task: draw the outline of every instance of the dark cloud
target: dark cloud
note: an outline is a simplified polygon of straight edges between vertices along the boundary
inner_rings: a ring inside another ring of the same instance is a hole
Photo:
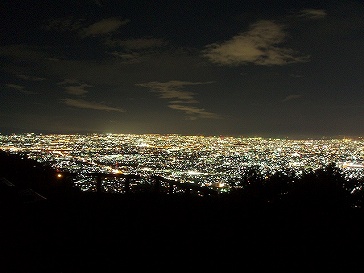
[[[292,94],[287,96],[281,101],[284,102],[290,101],[292,100],[296,100],[302,98],[302,95],[296,94]]]
[[[51,57],[42,47],[23,44],[11,44],[13,45],[1,46],[0,47],[0,56],[10,58],[14,61],[19,61],[17,62],[26,61],[42,61],[47,58]]]
[[[35,81],[42,81],[46,80],[46,78],[40,77],[31,76],[27,75],[20,74],[18,75],[17,76],[17,77],[24,80]]]
[[[67,79],[62,82],[59,82],[58,85],[62,86],[68,94],[79,96],[85,95],[85,94],[89,92],[86,89],[94,86],[83,83],[78,82],[80,81],[69,79]]]
[[[127,24],[130,20],[126,19],[126,20],[119,19],[121,18],[111,18],[103,19],[90,25],[87,27],[82,29],[80,33],[82,37],[103,35],[117,31],[120,27]]]
[[[214,113],[206,111],[205,109],[199,108],[192,106],[187,105],[173,104],[174,103],[168,105],[168,107],[172,109],[184,112],[187,116],[187,119],[194,120],[202,118],[205,119],[220,119],[222,118],[218,115]]]
[[[75,32],[73,31],[78,31],[83,27],[85,19],[78,18],[74,18],[70,17],[66,18],[62,17],[63,18],[53,18],[47,21],[42,27],[47,30],[50,31],[68,32],[70,31]]]
[[[168,107],[172,109],[184,112],[187,115],[188,119],[194,120],[200,118],[212,118],[214,119],[219,118],[219,115],[209,112],[204,109],[195,107],[190,105],[183,105],[186,104],[197,104],[200,102],[195,99],[195,93],[188,91],[180,90],[186,86],[201,85],[210,84],[214,82],[191,82],[181,81],[173,80],[175,81],[161,82],[152,82],[140,84],[137,84],[137,86],[146,87],[154,92],[158,93],[160,98],[169,100],[169,104]]]
[[[126,49],[133,50],[141,50],[161,47],[168,44],[168,42],[162,39],[154,38],[135,38],[131,39],[122,40],[118,39],[109,39],[106,41],[106,45],[114,47],[118,46]]]
[[[20,91],[24,91],[25,87],[17,84],[6,84],[7,87],[10,88]]]
[[[25,86],[24,86],[17,84],[10,84],[12,83],[4,85],[8,88],[12,89],[24,94],[36,94],[38,93],[26,90]]]
[[[65,98],[67,99],[63,99],[62,102],[67,105],[73,107],[85,109],[89,109],[105,111],[112,111],[121,112],[125,112],[123,109],[119,108],[111,107],[106,105],[102,103],[94,102],[87,101],[82,99],[75,99]]]
[[[205,82],[207,83],[199,82],[191,82],[179,81],[173,80],[175,81],[163,82],[151,82],[147,83],[137,84],[135,85],[149,88],[155,92],[157,92],[162,99],[176,99],[189,103],[194,102],[192,103],[197,103],[197,102],[194,97],[194,92],[179,90],[185,86],[194,85],[209,84],[213,82]]]
[[[303,18],[305,18],[315,20],[325,18],[327,15],[326,11],[322,9],[304,9],[300,11],[300,13],[296,16]]]
[[[65,17],[55,18],[48,21],[43,27],[45,29],[49,31],[70,32],[78,32],[81,38],[102,36],[111,33],[118,31],[120,27],[121,27],[129,23],[131,21],[128,19],[123,19],[116,17],[106,18],[87,25],[87,20],[83,18]]]

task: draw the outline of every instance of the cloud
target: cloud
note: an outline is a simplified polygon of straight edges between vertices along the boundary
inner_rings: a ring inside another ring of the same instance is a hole
[[[143,56],[140,54],[136,52],[124,52],[115,51],[108,53],[114,56],[118,59],[121,60],[120,63],[128,64],[132,64],[139,63],[143,60]]]
[[[50,58],[46,58],[46,60],[54,62],[58,62],[62,59],[58,58],[55,58],[54,57]]]
[[[136,39],[129,39],[125,40],[115,39],[109,39],[106,41],[106,45],[111,46],[120,46],[127,49],[134,50],[141,50],[159,47],[161,47],[167,44],[168,44],[166,40],[154,38],[138,38]]]
[[[62,100],[66,105],[78,108],[87,109],[91,109],[98,110],[107,111],[126,112],[123,110],[124,109],[111,107],[101,103],[91,102],[80,99],[72,99],[68,98],[63,100]]]
[[[169,43],[163,39],[151,38],[143,38],[122,40],[120,39],[107,38],[105,41],[105,45],[110,48],[116,48],[113,52],[108,53],[118,58],[122,63],[131,64],[140,63],[147,60],[151,57],[161,52],[160,49]]]
[[[68,94],[80,96],[86,94],[88,91],[84,89],[88,87],[92,87],[91,85],[83,84],[79,86],[69,86],[65,87],[65,90]]]
[[[31,76],[20,74],[21,75],[17,75],[17,77],[24,80],[35,81],[42,81],[47,79],[45,78]]]
[[[43,60],[49,57],[49,55],[43,51],[42,50],[41,48],[34,46],[30,46],[22,44],[18,44],[20,45],[13,45],[1,46],[0,49],[0,56],[3,56],[8,58],[12,58],[16,60],[23,60],[36,61]]]
[[[73,31],[77,31],[82,28],[83,23],[84,19],[82,19],[76,18],[78,19],[70,18],[55,18],[50,20],[48,20],[46,25],[43,26],[43,28],[49,31],[54,30],[62,32]]]
[[[306,77],[302,74],[290,74],[288,75],[294,78],[301,78]]]
[[[127,24],[130,20],[127,19],[123,20],[120,18],[114,17],[110,17],[112,18],[103,19],[88,25],[86,24],[85,19],[65,18],[57,18],[49,20],[43,27],[46,30],[50,31],[54,30],[60,32],[71,32],[78,33],[79,37],[82,38],[99,36],[103,36],[105,38],[103,35],[112,33],[118,30],[122,26]],[[108,38],[105,42],[106,45],[110,44],[111,38]]]
[[[167,99],[176,99],[184,102],[185,103],[198,103],[198,102],[194,97],[194,92],[180,90],[182,87],[192,85],[194,85],[209,84],[214,82],[197,82],[175,81],[170,81],[168,82],[152,82],[140,84],[135,85],[149,88],[155,92],[159,94],[160,98]]]
[[[251,63],[257,65],[263,65],[267,66],[274,65],[284,65],[292,63],[307,62],[309,57],[305,56],[299,56],[297,52],[288,48],[280,47],[278,46],[285,42],[287,35],[284,31],[284,27],[272,21],[263,20],[251,25],[249,30],[247,32],[241,33],[224,42],[207,45],[203,53],[210,61],[217,64],[230,66]]]
[[[72,95],[81,96],[87,93],[88,91],[84,89],[94,86],[83,83],[80,83],[79,81],[72,79],[66,79],[62,82],[56,83],[59,85],[63,86],[63,87],[67,93]]]
[[[97,0],[92,0],[93,3],[98,6],[101,7],[103,6],[103,3],[101,1]]]
[[[36,94],[38,93],[26,90],[24,86],[16,84],[6,84],[5,86],[9,88],[14,89],[22,93],[27,94]]]
[[[108,106],[102,103],[92,102],[82,99],[75,99],[67,98],[62,100],[64,104],[73,107],[85,109],[91,109],[98,110],[107,111],[126,112],[122,109]],[[64,81],[57,83],[59,85],[63,87],[67,93],[73,95],[77,96],[81,96],[85,95],[88,91],[84,89],[94,86],[83,83],[82,83],[77,80],[73,79],[65,79]]]
[[[314,20],[321,19],[327,16],[327,14],[325,10],[319,9],[304,9],[299,12],[298,17]]]
[[[115,52],[111,52],[110,54],[125,60],[136,59],[140,56],[139,55],[138,53],[129,53],[114,51]]]
[[[25,88],[25,87],[20,85],[14,84],[7,84],[5,85],[9,88],[15,89],[19,91],[23,91]]]
[[[205,109],[199,108],[192,106],[188,106],[176,104],[171,104],[167,106],[169,107],[169,108],[177,110],[182,111],[187,114],[187,118],[191,120],[195,120],[198,118],[215,119],[219,119],[222,118],[218,115],[214,113],[205,111]]]
[[[182,104],[195,104],[199,103],[194,97],[195,93],[188,91],[180,90],[186,86],[197,85],[210,84],[214,82],[198,82],[176,81],[170,81],[168,82],[151,82],[140,84],[135,84],[138,86],[150,88],[154,92],[158,93],[160,98],[169,100],[169,104],[168,107],[175,110],[182,111],[186,114],[188,119],[193,120],[200,118],[208,118],[215,119],[219,117],[218,115],[210,112],[205,111],[205,109],[199,108],[192,106]]]
[[[61,85],[74,85],[76,84],[77,85],[81,83],[77,80],[75,79],[66,79],[63,81],[56,84]]]
[[[293,95],[289,95],[282,100],[282,102],[285,102],[298,99],[302,98],[302,95],[296,94],[291,94]]]
[[[81,31],[81,36],[85,37],[92,36],[96,36],[110,33],[115,31],[119,29],[122,25],[126,25],[129,21],[130,20],[122,20],[119,18],[107,18],[109,19],[104,19],[93,24],[85,28]]]

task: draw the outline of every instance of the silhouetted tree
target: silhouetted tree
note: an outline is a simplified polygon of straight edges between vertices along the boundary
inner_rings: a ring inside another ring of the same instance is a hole
[[[321,207],[330,207],[345,206],[349,205],[350,198],[349,193],[345,188],[345,179],[341,171],[334,163],[331,163],[326,166],[313,171],[314,170],[309,170],[303,173],[302,177],[294,183],[290,195],[291,199],[296,199],[295,202],[301,202],[300,206]]]
[[[267,193],[268,201],[273,202],[281,199],[290,192],[292,185],[296,179],[296,174],[292,171],[277,171],[272,174],[268,175],[267,179],[265,184]]]

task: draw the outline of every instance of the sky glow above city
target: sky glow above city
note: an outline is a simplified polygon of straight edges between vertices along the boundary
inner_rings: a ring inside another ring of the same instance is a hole
[[[105,133],[261,136],[265,137],[314,137],[363,136],[364,42],[364,4],[360,1],[288,1],[206,1],[103,1],[99,0],[79,1],[12,1],[4,1],[0,10],[1,37],[0,42],[0,134],[28,132],[51,133]]]

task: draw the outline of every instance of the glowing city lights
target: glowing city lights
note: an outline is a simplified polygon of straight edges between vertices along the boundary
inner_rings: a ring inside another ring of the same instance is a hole
[[[0,135],[0,149],[13,153],[21,153],[41,163],[47,164],[60,171],[57,175],[58,180],[62,178],[62,172],[77,173],[80,177],[74,182],[84,190],[92,190],[93,186],[87,185],[87,173],[134,174],[146,178],[156,175],[185,183],[191,183],[223,190],[228,187],[230,181],[239,180],[249,167],[254,167],[265,175],[278,171],[286,171],[293,170],[297,174],[305,170],[320,168],[330,163],[335,163],[340,168],[347,179],[363,177],[364,171],[364,140],[360,138],[356,139],[313,139],[295,140],[287,139],[203,136],[164,135],[152,134],[139,135],[129,134],[110,134],[66,135],[52,134],[48,135],[30,133],[24,134]],[[117,180],[109,178],[105,183],[116,191],[122,190],[122,186]]]

